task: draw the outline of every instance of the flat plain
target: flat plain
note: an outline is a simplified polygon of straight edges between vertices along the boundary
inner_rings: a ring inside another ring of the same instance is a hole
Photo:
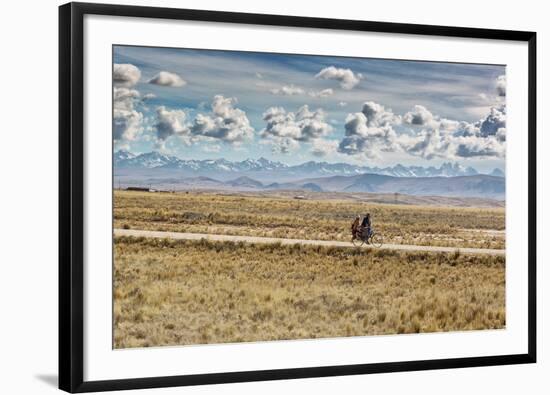
[[[384,250],[349,249],[305,246],[284,246],[269,244],[241,244],[228,242],[184,241],[121,237],[115,240],[114,329],[116,348],[274,340],[488,329],[496,329],[505,327],[505,280],[504,257],[423,253],[406,253]]]
[[[505,328],[505,258],[501,256],[449,253],[412,252],[302,245],[257,244],[200,240],[174,240],[115,236],[114,287],[114,347],[118,348],[390,334],[489,329]],[[385,242],[455,247],[504,248],[504,208],[445,207],[365,202],[348,199],[294,199],[290,196],[249,196],[212,193],[157,193],[114,191],[115,228],[329,240],[349,240],[349,226],[355,215],[371,212],[374,228],[382,234]]]
[[[332,199],[296,199],[284,196],[227,194],[207,192],[171,193],[159,193],[115,191],[114,219],[116,228],[198,233],[322,240],[350,241],[350,224],[356,216],[371,213],[374,229],[383,236],[385,243],[419,245],[503,249],[505,244],[505,208],[422,206],[417,205],[363,202],[352,199],[343,199],[334,194]]]

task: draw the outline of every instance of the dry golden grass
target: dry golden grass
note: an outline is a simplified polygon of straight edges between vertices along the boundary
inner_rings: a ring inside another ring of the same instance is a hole
[[[230,196],[211,193],[180,193],[174,194],[115,191],[114,200],[115,227],[122,228],[184,232],[310,239],[346,241],[350,239],[350,225],[355,215],[370,212],[373,217],[373,226],[384,238],[387,243],[439,246],[486,248],[504,248],[505,212],[503,208],[453,208],[367,203],[338,200],[298,200],[286,198],[230,195]]]
[[[114,348],[311,338],[505,328],[505,266],[504,257],[451,254],[407,253],[384,250],[345,249],[297,245],[290,246],[193,241],[182,241],[120,237],[115,239],[114,293]]]

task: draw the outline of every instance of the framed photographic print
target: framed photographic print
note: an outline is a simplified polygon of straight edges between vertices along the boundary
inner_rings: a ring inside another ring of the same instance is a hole
[[[536,174],[536,34],[527,32],[81,3],[60,6],[59,60],[60,104],[59,388],[71,392],[80,392],[528,363],[536,361]]]

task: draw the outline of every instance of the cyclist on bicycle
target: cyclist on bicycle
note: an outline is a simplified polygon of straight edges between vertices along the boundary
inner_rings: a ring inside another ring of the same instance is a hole
[[[372,232],[371,221],[370,213],[367,213],[364,217],[361,224],[361,232],[366,232],[366,236],[363,238],[367,239],[370,237]]]

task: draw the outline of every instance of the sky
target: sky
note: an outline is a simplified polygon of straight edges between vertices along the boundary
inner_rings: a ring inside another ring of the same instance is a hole
[[[455,162],[484,171],[504,167],[506,134],[506,91],[505,66],[398,60],[211,50],[116,46],[113,50],[113,136],[116,150],[125,149],[135,153],[158,151],[185,159],[217,159],[240,160],[263,157],[292,165],[312,160],[377,166],[408,165],[438,166],[444,162]]]

